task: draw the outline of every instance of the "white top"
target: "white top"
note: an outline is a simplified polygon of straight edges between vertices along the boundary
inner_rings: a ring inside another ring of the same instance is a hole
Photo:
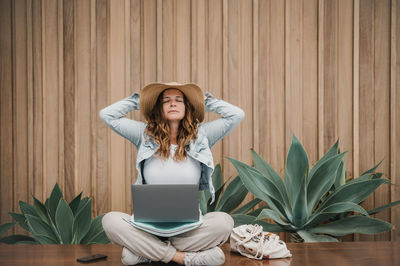
[[[144,178],[147,184],[199,184],[201,173],[201,167],[200,162],[194,159],[187,155],[185,160],[177,162],[173,160],[173,156],[178,145],[171,144],[170,156],[168,160],[164,160],[159,157],[153,156],[145,160],[144,164],[143,173]]]

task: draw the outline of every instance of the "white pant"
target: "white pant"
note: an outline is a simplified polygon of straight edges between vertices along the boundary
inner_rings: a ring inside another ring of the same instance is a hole
[[[234,221],[229,214],[222,212],[211,212],[203,216],[203,222],[201,226],[191,231],[167,238],[164,241],[156,236],[138,229],[132,226],[122,219],[123,218],[130,220],[131,215],[120,212],[109,212],[103,217],[102,222],[103,228],[110,241],[121,246],[125,247],[135,254],[149,259],[152,261],[161,261],[165,263],[170,262],[177,251],[183,251],[194,252],[209,249],[221,245],[227,241],[234,225]]]

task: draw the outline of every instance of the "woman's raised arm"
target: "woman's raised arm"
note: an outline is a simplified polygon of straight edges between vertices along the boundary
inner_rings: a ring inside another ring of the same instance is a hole
[[[110,105],[100,110],[99,115],[102,120],[114,131],[123,137],[127,139],[133,143],[137,148],[139,147],[142,134],[145,128],[145,123],[127,118],[124,116],[128,113],[133,110],[139,110],[139,101],[140,97],[139,93],[134,93],[134,94]]]
[[[207,136],[210,148],[217,142],[231,132],[234,128],[238,126],[243,119],[245,115],[244,111],[240,108],[220,99],[215,98],[214,96],[209,93],[206,93],[205,104],[205,112],[214,112],[219,115],[221,115],[221,118],[205,123],[200,127],[203,133]]]

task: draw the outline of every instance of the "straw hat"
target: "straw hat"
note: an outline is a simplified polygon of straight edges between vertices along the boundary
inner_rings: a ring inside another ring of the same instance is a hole
[[[174,88],[178,89],[185,95],[187,100],[193,105],[194,109],[194,115],[201,123],[204,119],[205,112],[204,99],[204,95],[202,89],[197,85],[193,83],[185,83],[185,84],[174,82],[169,82],[167,83],[151,83],[145,86],[140,92],[140,109],[145,119],[149,122],[150,115],[157,101],[159,94],[163,92],[166,89],[170,88]]]

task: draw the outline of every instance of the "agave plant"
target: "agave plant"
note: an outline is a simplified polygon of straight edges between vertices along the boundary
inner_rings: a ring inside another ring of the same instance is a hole
[[[228,158],[237,170],[243,183],[252,194],[266,203],[267,207],[263,209],[257,217],[241,214],[233,214],[236,225],[254,223],[262,225],[266,231],[275,232],[289,232],[299,236],[307,242],[339,241],[335,238],[351,233],[372,234],[384,232],[392,229],[392,224],[369,216],[400,203],[400,201],[394,202],[369,211],[365,210],[360,204],[382,184],[391,184],[387,179],[382,178],[382,173],[374,173],[379,164],[364,173],[359,177],[346,182],[344,158],[345,153],[340,153],[337,141],[321,159],[310,169],[307,154],[299,140],[293,135],[292,142],[287,157],[284,178],[280,177],[267,162],[254,151],[252,151],[254,167],[234,159]],[[264,219],[271,219],[276,223],[270,223]]]
[[[209,212],[220,211],[225,212],[231,214],[245,214],[249,216],[256,217],[261,211],[263,207],[257,209],[253,211],[252,209],[262,200],[256,198],[252,200],[246,204],[238,208],[248,194],[248,190],[243,184],[239,177],[240,176],[235,177],[231,183],[229,178],[224,184],[223,182],[222,173],[221,169],[220,164],[217,164],[213,173],[212,177],[213,185],[215,189],[215,200],[211,205],[211,195],[208,190],[200,191],[199,196],[200,207],[203,215]]]
[[[63,194],[57,183],[53,189],[51,194],[44,204],[32,195],[34,202],[34,206],[22,201],[18,201],[22,213],[8,212],[15,222],[4,224],[0,226],[0,237],[17,223],[22,228],[31,234],[31,236],[23,235],[12,235],[1,238],[0,242],[11,244],[19,244],[23,243],[30,244],[106,244],[110,242],[107,237],[102,227],[101,221],[104,214],[92,219],[92,200],[87,197],[81,199],[82,192],[77,196],[68,204],[63,197]]]

